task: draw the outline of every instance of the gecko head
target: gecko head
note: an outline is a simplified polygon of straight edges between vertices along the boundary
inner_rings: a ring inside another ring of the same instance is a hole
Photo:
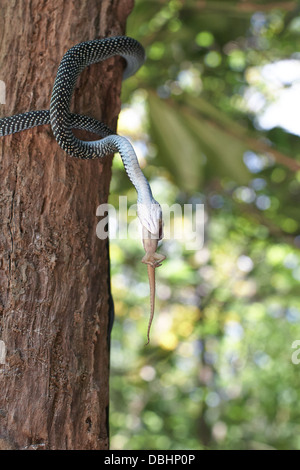
[[[165,258],[165,256],[160,254],[156,252],[159,240],[163,239],[163,227],[162,212],[161,207],[158,202],[153,199],[150,204],[138,204],[138,216],[142,225],[142,238],[143,244],[145,251],[145,255],[142,260],[143,263],[151,265],[153,267],[158,267]]]

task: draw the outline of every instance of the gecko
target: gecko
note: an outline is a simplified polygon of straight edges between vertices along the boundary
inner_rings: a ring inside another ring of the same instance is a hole
[[[153,319],[154,315],[155,303],[155,269],[161,265],[162,261],[167,257],[163,254],[155,253],[158,245],[158,241],[163,238],[162,224],[162,220],[160,218],[159,223],[159,232],[158,236],[154,237],[147,229],[143,227],[143,232],[142,239],[144,248],[146,253],[142,259],[142,263],[147,264],[147,268],[149,284],[150,288],[150,315],[147,332],[147,343],[144,345],[148,345],[150,341],[150,332]]]

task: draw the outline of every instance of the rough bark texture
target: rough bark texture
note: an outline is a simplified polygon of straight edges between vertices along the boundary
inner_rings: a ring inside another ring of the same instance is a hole
[[[108,324],[110,286],[107,243],[96,238],[96,207],[107,200],[109,189],[111,158],[97,161],[83,161],[71,158],[58,147],[49,125],[34,129],[0,139],[1,171],[1,255],[0,340],[4,341],[7,348],[6,364],[0,364],[0,449],[108,449],[108,379],[109,365]],[[49,108],[52,87],[59,63],[64,53],[74,44],[91,39],[124,33],[126,19],[133,6],[133,0],[0,0],[0,79],[6,83],[6,105],[0,105],[1,117],[30,110]],[[119,110],[122,67],[121,59],[113,58],[105,63],[93,65],[84,71],[76,87],[73,110],[102,120],[112,127],[116,125]]]

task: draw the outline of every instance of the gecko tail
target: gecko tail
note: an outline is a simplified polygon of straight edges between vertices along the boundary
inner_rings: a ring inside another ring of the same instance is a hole
[[[150,332],[152,320],[151,318],[149,321],[147,333],[147,343],[146,341],[145,346],[149,345],[150,341]]]
[[[154,315],[155,301],[155,268],[152,266],[148,264],[147,267],[149,281],[150,289],[150,317],[148,325],[147,336],[147,340],[148,340],[145,346],[149,344],[150,342],[150,332],[153,319]]]
[[[147,333],[147,343],[146,341],[145,346],[149,345],[150,341],[150,332],[152,320],[151,318],[149,321]]]

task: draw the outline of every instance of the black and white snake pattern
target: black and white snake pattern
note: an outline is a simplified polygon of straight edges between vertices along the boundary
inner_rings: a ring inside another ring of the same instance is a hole
[[[116,134],[108,128],[105,124],[86,116],[70,113],[70,107],[71,99],[78,76],[86,66],[102,61],[116,55],[122,56],[126,61],[126,67],[123,74],[123,79],[127,78],[135,73],[143,63],[145,58],[144,49],[137,40],[124,36],[118,36],[101,39],[97,39],[77,44],[68,50],[61,60],[54,84],[50,104],[50,110],[31,111],[0,119],[0,137],[26,130],[39,125],[50,124],[56,140],[60,147],[71,156],[83,159],[92,159],[105,156],[115,152],[119,152],[126,171],[137,191],[139,206],[148,208],[145,213],[142,208],[138,214],[143,226],[153,234],[158,229],[153,224],[151,213],[160,212],[160,207],[153,197],[149,184],[141,170],[133,147],[127,139]],[[72,131],[74,128],[87,130],[99,135],[101,139],[94,141],[83,141],[75,137]]]

